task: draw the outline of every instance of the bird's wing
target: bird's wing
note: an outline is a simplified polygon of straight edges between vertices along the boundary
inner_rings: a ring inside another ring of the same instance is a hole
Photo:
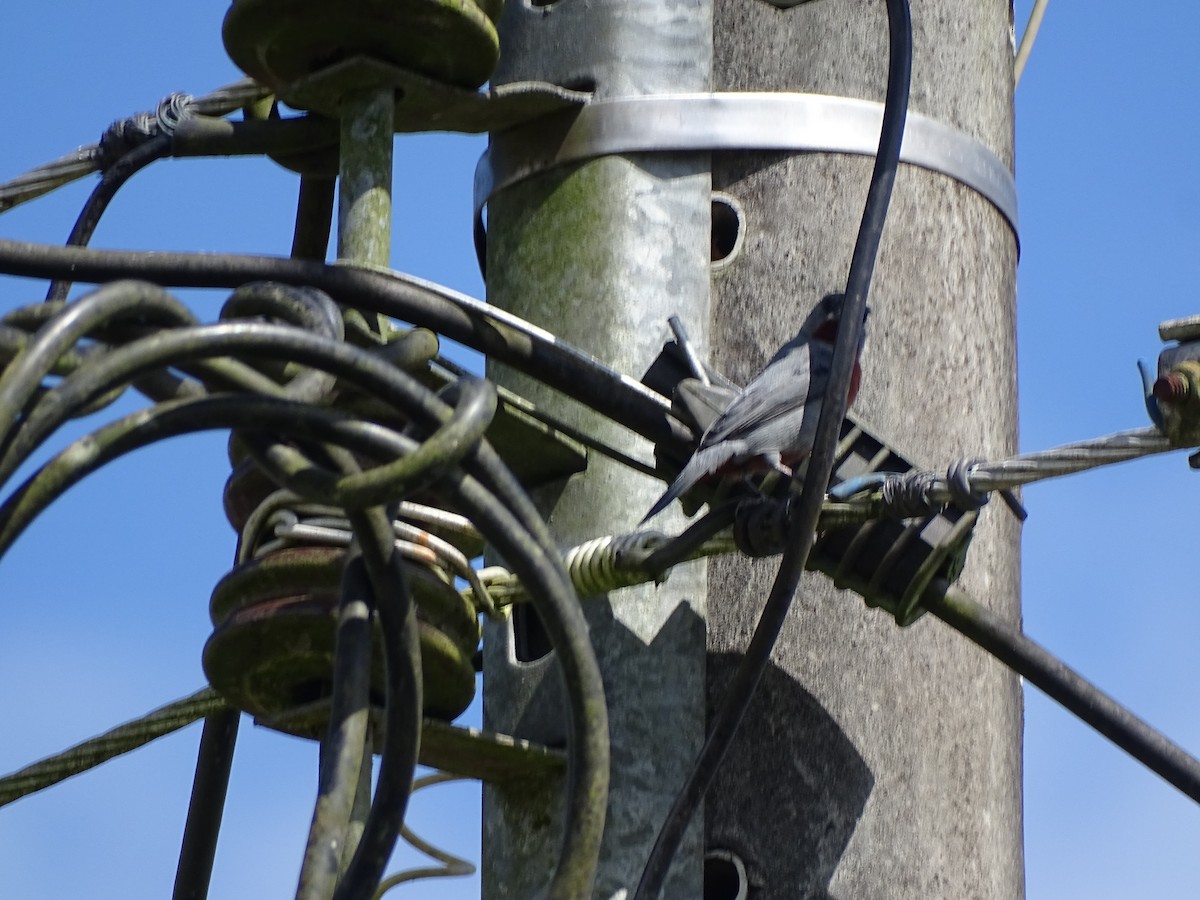
[[[778,429],[770,426],[783,424],[777,421],[785,417],[801,418],[804,405],[821,395],[828,377],[818,377],[816,385],[812,383],[811,373],[815,371],[827,373],[833,349],[821,342],[812,342],[796,348],[793,352],[772,362],[737,396],[721,416],[716,419],[704,436],[702,446],[710,446],[720,441],[743,440],[756,452],[760,451],[758,437],[774,436]],[[763,451],[779,448],[761,447]]]

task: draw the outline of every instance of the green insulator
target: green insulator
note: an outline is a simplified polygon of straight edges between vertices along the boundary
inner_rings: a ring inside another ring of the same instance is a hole
[[[215,586],[209,607],[214,629],[203,651],[203,666],[210,683],[232,705],[256,717],[263,724],[300,737],[321,738],[327,727],[339,592],[345,552],[337,547],[290,547],[236,567]],[[470,703],[476,690],[472,656],[480,638],[476,611],[451,584],[422,567],[406,564],[409,586],[417,607],[425,716],[452,722]],[[372,705],[382,701],[384,680],[382,648],[377,632],[372,660]]]
[[[476,88],[488,80],[499,58],[499,44],[494,22],[502,8],[503,0],[356,0],[334,4],[320,0],[235,0],[227,13],[222,29],[226,50],[237,65],[261,83],[278,88],[352,57],[366,57],[463,88]]]

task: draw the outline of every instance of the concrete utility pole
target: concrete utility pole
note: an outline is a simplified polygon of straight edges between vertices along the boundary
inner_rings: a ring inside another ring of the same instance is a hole
[[[902,631],[889,618],[812,574],[806,578],[756,701],[706,803],[704,822],[683,845],[664,897],[701,898],[702,851],[728,852],[744,862],[753,898],[1018,898],[1023,894],[1020,781],[1021,700],[1016,677],[931,618]],[[488,297],[636,377],[667,338],[666,316],[678,312],[716,367],[744,384],[823,295],[842,288],[868,182],[871,159],[832,153],[722,152],[711,159],[712,186],[733,196],[744,212],[740,251],[713,274],[709,309],[709,157],[699,152],[604,158],[537,176],[497,195],[489,209]],[[901,167],[872,290],[864,388],[855,410],[914,461],[937,468],[963,455],[1003,456],[1016,446],[1014,312],[1016,240],[1005,218],[982,196],[945,175]],[[502,64],[492,83],[537,79],[597,90],[597,98],[690,91],[801,91],[882,100],[886,73],[887,25],[882,1],[818,0],[784,10],[762,1],[562,0],[552,4],[508,3],[501,25]],[[639,588],[585,601],[608,691],[613,745],[613,790],[596,897],[632,891],[669,804],[703,739],[706,611],[708,709],[720,702],[769,589],[778,561],[722,560],[679,568],[663,588]],[[995,0],[966,5],[924,0],[915,4],[912,109],[966,133],[1012,164],[1011,5]],[[538,659],[536,631],[520,619],[485,636],[485,717],[488,727],[553,744],[564,736],[551,658]],[[484,897],[527,899],[544,883],[557,845],[558,795],[553,785],[540,794],[486,791]],[[542,501],[562,545],[630,530],[662,488],[593,452],[587,472]],[[962,582],[970,593],[1015,621],[1019,616],[1016,522],[1000,506],[983,513]],[[501,382],[640,458],[650,457],[645,443],[572,407],[526,378],[493,370]]]
[[[925,898],[940,897],[1018,898],[1023,895],[1021,803],[1021,699],[1017,678],[968,642],[928,617],[905,631],[853,595],[835,591],[825,576],[807,575],[760,691],[706,803],[706,844],[742,855],[757,897]],[[903,165],[898,176],[872,289],[862,393],[855,408],[880,435],[921,463],[937,468],[960,456],[1004,457],[1016,444],[1015,305],[1016,240],[1006,220],[983,197],[946,176]],[[750,153],[714,157],[714,187],[735,196],[746,212],[742,253],[714,280],[713,362],[740,384],[753,375],[819,297],[843,284],[869,178],[870,159],[843,155]],[[886,78],[887,26],[883,2],[820,0],[782,11],[757,0],[715,0],[714,85],[718,91],[801,91],[882,100]],[[1013,157],[1011,6],[1002,0],[964,4],[938,0],[913,2],[914,47],[911,109],[975,137],[1011,167]],[[771,583],[776,564],[728,557],[709,564],[709,704],[718,703]],[[970,594],[1013,620],[1019,620],[1018,526],[1002,505],[994,504],[980,518],[962,583]]]

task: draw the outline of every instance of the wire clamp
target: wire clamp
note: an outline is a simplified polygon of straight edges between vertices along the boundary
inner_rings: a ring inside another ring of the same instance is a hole
[[[1163,322],[1159,327],[1160,338],[1165,341],[1177,341],[1160,352],[1157,366],[1157,379],[1151,383],[1150,375],[1143,363],[1139,363],[1146,386],[1146,405],[1155,424],[1176,447],[1200,446],[1200,315]],[[1200,469],[1200,452],[1189,457],[1190,466]]]
[[[169,138],[180,124],[194,115],[195,98],[188,93],[174,92],[161,100],[154,112],[142,112],[114,122],[105,130],[98,144],[98,158],[101,169],[105,169],[132,150],[161,135]]]
[[[526,179],[559,166],[608,155],[654,152],[701,152],[743,150],[875,154],[884,110],[881,103],[853,98],[790,92],[720,92],[669,94],[592,100],[583,106],[533,120],[498,135],[476,165],[474,203],[477,236],[482,234],[482,211],[493,195]],[[909,111],[900,161],[948,176],[981,195],[1004,216],[1015,236],[1019,235],[1016,183],[1008,167],[987,146],[969,135],[929,117]]]

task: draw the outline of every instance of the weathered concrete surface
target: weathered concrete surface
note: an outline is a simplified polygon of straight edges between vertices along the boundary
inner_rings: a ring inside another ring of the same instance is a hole
[[[1017,678],[931,617],[906,630],[812,574],[806,576],[765,684],[707,803],[706,841],[744,856],[756,898],[1020,898],[1023,894],[1021,803],[1021,702]],[[963,455],[1001,456],[1016,443],[1015,307],[1016,240],[1003,219],[985,200],[945,177],[906,167],[899,174],[873,286],[863,390],[855,409],[910,457],[935,467]],[[822,295],[844,284],[872,161],[839,155],[728,154],[714,159],[714,187],[736,196],[747,212],[742,254],[715,277],[712,344],[715,364],[740,383],[750,378]],[[882,100],[887,64],[885,5],[877,0],[823,0],[782,12],[760,1],[717,0],[714,15],[714,87],[719,90],[797,90]],[[1011,5],[997,0],[968,4],[928,1],[914,4],[913,108],[982,139],[1002,160],[1012,163]],[[730,559],[709,565],[709,705],[722,699],[737,653],[746,646],[776,566]],[[1019,621],[1018,525],[998,502],[983,513],[962,583],[974,597]]]

